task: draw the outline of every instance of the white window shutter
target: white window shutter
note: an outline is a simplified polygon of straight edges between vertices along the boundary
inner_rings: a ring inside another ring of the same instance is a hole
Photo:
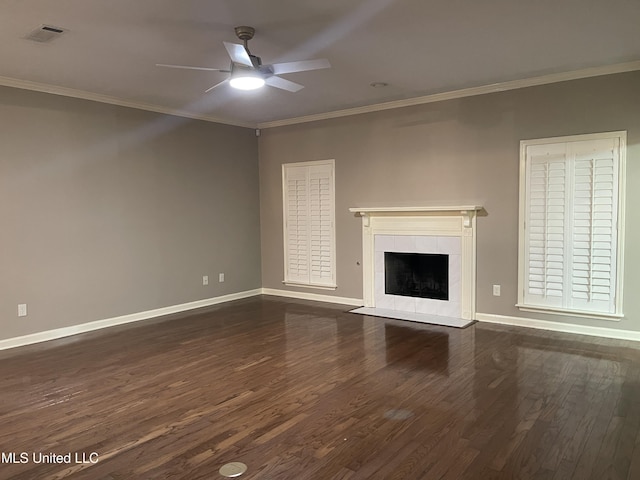
[[[525,303],[559,307],[562,306],[565,293],[566,262],[567,254],[565,246],[566,234],[565,224],[567,217],[567,194],[566,167],[564,147],[547,148],[548,146],[529,147],[529,161],[527,167],[528,180],[527,184],[526,217],[525,228],[526,236],[525,241],[528,254],[525,263]]]
[[[310,283],[315,284],[334,284],[333,273],[333,214],[334,210],[333,199],[333,182],[331,169],[319,166],[309,168],[309,202],[310,232]]]
[[[334,196],[334,161],[321,161],[283,165],[285,258],[285,283],[335,288],[336,280],[335,255],[335,236],[334,219],[335,213]]]
[[[520,289],[519,306],[525,308],[620,316],[621,302],[618,290],[621,277],[618,269],[620,250],[618,221],[624,165],[623,156],[624,132],[614,132],[610,134],[598,134],[542,140],[524,142],[521,160],[524,166],[521,179],[524,194],[521,198],[521,228]]]
[[[572,146],[571,158],[573,166],[573,186],[574,190],[572,223],[572,267],[571,292],[569,307],[582,310],[613,312],[615,308],[616,266],[618,175],[618,149],[613,138],[587,142],[579,142]]]
[[[285,183],[285,220],[286,224],[285,253],[285,261],[287,268],[285,277],[288,281],[304,283],[309,280],[309,241],[308,236],[309,224],[307,172],[305,168],[299,167],[293,167],[286,170]]]

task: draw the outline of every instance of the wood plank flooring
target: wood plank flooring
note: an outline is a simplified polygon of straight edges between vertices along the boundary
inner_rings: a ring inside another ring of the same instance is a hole
[[[477,323],[463,330],[350,314],[345,307],[262,296],[163,319],[105,330],[0,353],[0,479],[83,479],[100,480],[143,479],[218,479],[221,465],[237,460],[249,466],[242,479],[412,479],[515,479],[640,479],[640,343],[628,342]],[[71,463],[35,463],[32,455],[49,454],[71,454]],[[97,454],[97,463],[87,462],[92,451]]]

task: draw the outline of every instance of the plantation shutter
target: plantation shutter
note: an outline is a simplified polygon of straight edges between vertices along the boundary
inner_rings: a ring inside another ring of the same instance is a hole
[[[308,199],[309,193],[306,168],[302,167],[293,167],[287,170],[286,181],[285,217],[286,221],[286,242],[285,261],[287,265],[286,280],[294,282],[304,283],[309,281],[309,240],[308,236],[309,224],[309,218]]]
[[[325,166],[314,166],[309,168],[309,180],[310,190],[309,203],[310,207],[309,214],[311,227],[310,236],[311,257],[310,264],[310,284],[333,284],[333,257],[332,253],[333,249],[332,241],[333,235],[333,200],[331,171]]]
[[[333,179],[334,163],[330,162],[308,162],[308,164],[291,164],[283,166],[285,238],[285,283],[335,288],[334,178]]]
[[[525,299],[526,303],[561,307],[566,290],[564,285],[565,281],[567,253],[565,248],[566,234],[567,180],[565,151],[564,146],[553,148],[539,146],[531,148],[528,167],[528,198],[526,228],[526,239],[528,247]]]
[[[614,311],[616,272],[618,173],[618,149],[613,139],[607,139],[590,142],[580,142],[572,147],[574,196],[572,226],[573,242],[571,292],[570,304],[571,308],[610,312]]]
[[[523,305],[599,313],[616,313],[617,249],[618,239],[617,232],[620,138],[603,138],[601,139],[530,145],[526,147],[525,166],[524,272]]]

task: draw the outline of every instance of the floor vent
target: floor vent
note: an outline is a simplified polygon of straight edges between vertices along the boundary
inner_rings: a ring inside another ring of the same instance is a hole
[[[247,465],[241,462],[232,462],[222,466],[219,471],[220,474],[225,477],[232,478],[239,477],[247,471]]]
[[[42,25],[31,32],[24,37],[29,40],[41,43],[49,42],[54,39],[59,37],[64,33],[64,29],[55,26],[49,25]]]

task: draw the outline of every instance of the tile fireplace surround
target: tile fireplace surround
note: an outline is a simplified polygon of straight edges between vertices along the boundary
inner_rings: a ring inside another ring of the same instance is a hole
[[[353,312],[458,327],[463,327],[473,322],[475,314],[476,268],[476,217],[481,206],[466,206],[394,207],[366,208],[350,208],[350,211],[362,217],[363,265],[363,289],[364,307]],[[386,294],[384,290],[384,252],[449,254],[449,300],[436,300]]]

